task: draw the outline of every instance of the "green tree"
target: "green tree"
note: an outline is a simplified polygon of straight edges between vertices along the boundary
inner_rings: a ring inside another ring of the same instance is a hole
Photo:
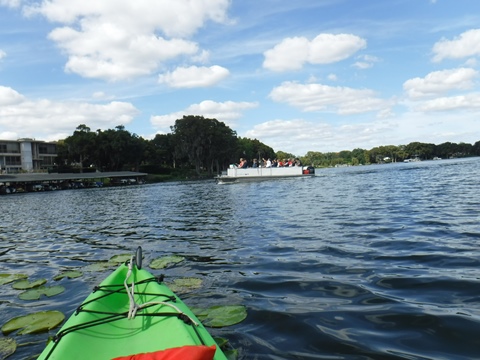
[[[337,155],[338,158],[342,161],[337,163],[339,164],[351,164],[352,162],[352,152],[348,150],[344,150],[340,152]]]
[[[365,155],[366,151],[366,150],[359,148],[355,148],[357,149],[352,150],[351,154],[352,158],[352,165],[356,165],[363,164],[367,163]],[[353,160],[356,159],[356,161]],[[368,153],[367,156],[368,158]]]
[[[464,157],[472,155],[474,150],[473,149],[473,145],[467,143],[461,142],[458,144],[458,148],[457,157]]]
[[[402,161],[408,158],[409,156],[405,149],[405,145],[400,145],[396,148],[398,148],[397,153],[397,161]]]
[[[321,152],[309,151],[306,155],[300,158],[300,159],[302,163],[303,164],[307,166],[320,167],[324,158],[324,156]]]
[[[435,144],[416,142],[412,142],[405,146],[405,152],[409,154],[410,157],[418,157],[423,160],[430,159],[432,159],[434,155],[436,148]]]
[[[377,163],[377,161],[381,156],[381,152],[379,148],[377,147],[375,147],[369,150],[368,151],[368,163],[375,164]]]
[[[237,143],[236,133],[222,122],[215,119],[207,119],[202,116],[189,115],[177,120],[171,128],[173,136],[173,141],[175,145],[175,151],[177,159],[186,156],[191,164],[195,167],[197,174],[201,175],[201,170],[206,168],[210,174],[213,173],[214,165],[217,165],[217,171],[219,171],[220,164],[224,163],[236,149]]]
[[[147,143],[144,139],[127,131],[123,125],[119,125],[114,129],[109,129],[105,131],[97,130],[95,151],[94,156],[97,166],[106,171],[137,170],[140,164],[145,158]]]
[[[480,141],[476,141],[472,147],[472,155],[479,156],[480,156]]]
[[[246,158],[249,163],[254,159],[258,159],[260,161],[263,159],[273,159],[277,157],[273,149],[267,145],[256,139],[244,138],[239,137],[237,144],[237,150],[236,155],[234,159],[231,159],[235,162],[238,162],[240,157]]]
[[[67,137],[64,142],[65,146],[65,153],[66,159],[69,164],[76,164],[80,167],[80,171],[82,171],[84,167],[90,166],[93,160],[92,155],[95,145],[95,133],[91,132],[90,128],[83,124],[82,124],[77,127],[72,136]]]
[[[207,140],[206,164],[208,167],[208,172],[211,176],[215,172],[220,173],[222,169],[229,164],[233,153],[236,149],[238,140],[237,139],[236,132],[234,131],[224,123],[215,119],[211,119],[208,123]]]
[[[175,168],[175,146],[173,142],[173,134],[158,134],[148,143],[147,156],[148,162],[155,165],[166,167],[170,167]]]
[[[294,159],[298,157],[293,154],[282,151],[277,151],[275,155],[275,158],[282,160],[287,159]]]

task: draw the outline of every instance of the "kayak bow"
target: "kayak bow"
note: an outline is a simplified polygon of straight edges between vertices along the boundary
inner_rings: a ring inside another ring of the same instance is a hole
[[[40,355],[39,360],[92,359],[104,360],[117,358],[126,359],[163,359],[162,354],[168,353],[172,356],[177,352],[179,357],[169,357],[169,359],[186,359],[190,358],[222,360],[226,360],[225,356],[209,333],[187,306],[162,282],[163,278],[158,278],[141,268],[141,247],[135,257],[120,266],[99,285],[93,291],[71,316]],[[198,352],[201,357],[195,357]]]

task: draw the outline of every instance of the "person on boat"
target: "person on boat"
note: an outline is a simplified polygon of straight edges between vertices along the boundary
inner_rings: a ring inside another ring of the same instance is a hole
[[[256,158],[254,160],[253,158],[252,164],[252,168],[258,168],[258,162]]]
[[[265,164],[265,167],[269,168],[272,167],[272,163],[270,158],[268,158]]]
[[[242,158],[240,158],[240,163],[238,164],[238,168],[247,168],[247,163],[246,159]]]

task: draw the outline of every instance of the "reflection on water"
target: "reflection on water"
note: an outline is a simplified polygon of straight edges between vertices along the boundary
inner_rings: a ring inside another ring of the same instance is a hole
[[[159,256],[175,254],[185,256],[188,260],[166,271],[167,277],[194,276],[204,280],[202,289],[183,295],[189,305],[244,304],[248,309],[248,318],[242,323],[230,328],[212,330],[213,334],[228,338],[243,359],[465,359],[480,358],[480,278],[478,270],[480,263],[479,191],[480,159],[469,159],[318,170],[315,178],[219,186],[212,182],[171,183],[129,187],[12,195],[0,197],[0,272],[26,273],[32,278],[52,279],[61,270],[82,268],[93,262],[107,260],[113,255],[132,252],[139,245],[143,246],[146,263]],[[82,278],[59,281],[67,290],[64,294],[32,302],[18,300],[18,292],[7,285],[0,286],[0,324],[5,323],[11,317],[45,309],[57,309],[69,314],[108,273],[86,272]],[[19,349],[12,359],[24,359],[41,351],[48,334],[15,337],[22,343],[33,343]]]

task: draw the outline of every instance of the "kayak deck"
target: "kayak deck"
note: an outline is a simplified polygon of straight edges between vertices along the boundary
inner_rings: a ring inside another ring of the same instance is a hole
[[[129,273],[129,266],[124,264],[117,269],[98,286],[94,290],[67,321],[54,338],[47,346],[38,359],[42,360],[69,359],[111,359],[117,357],[161,350],[189,345],[216,345],[215,341],[191,311],[169,288],[147,271],[133,266],[127,282],[129,289],[128,293],[124,283]],[[227,359],[217,346],[214,360]],[[136,310],[132,302],[141,306]],[[130,301],[130,295],[134,301]]]

